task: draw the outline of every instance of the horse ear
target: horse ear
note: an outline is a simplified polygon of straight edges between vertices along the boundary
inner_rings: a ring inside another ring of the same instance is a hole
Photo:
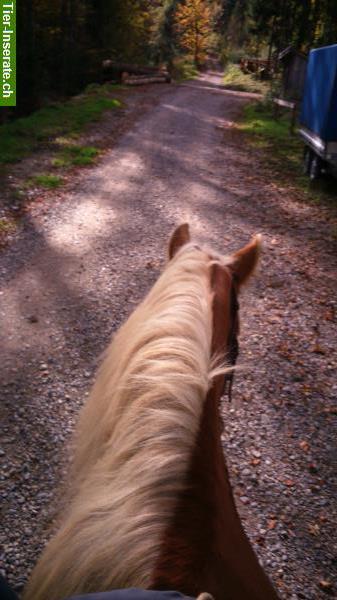
[[[169,259],[173,258],[174,256],[181,247],[190,241],[189,224],[185,223],[176,228],[171,236],[169,244]]]
[[[258,261],[261,245],[261,235],[259,234],[253,238],[251,242],[241,249],[235,253],[232,257],[232,261],[230,265],[235,275],[240,287],[250,277],[254,270]]]

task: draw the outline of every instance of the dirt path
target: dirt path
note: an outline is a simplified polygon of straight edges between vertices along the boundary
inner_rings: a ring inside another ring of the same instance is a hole
[[[336,562],[334,479],[336,392],[335,365],[336,254],[327,236],[327,214],[324,209],[308,207],[270,179],[257,154],[253,156],[233,124],[247,97],[221,89],[219,75],[210,74],[165,93],[159,104],[133,127],[94,169],[85,172],[78,186],[52,205],[33,209],[18,240],[0,256],[0,333],[1,339],[0,356],[5,426],[2,449],[4,494],[3,513],[4,572],[19,591],[47,535],[46,528],[52,519],[55,488],[64,467],[64,443],[69,439],[78,411],[89,390],[100,352],[105,348],[110,337],[155,281],[164,262],[168,234],[175,224],[188,219],[193,233],[204,241],[228,253],[246,242],[255,231],[264,234],[264,252],[259,273],[242,298],[241,361],[247,369],[237,375],[234,391],[238,407],[224,406],[224,442],[238,503],[248,533],[260,557],[283,598],[312,600],[334,594],[332,586]]]

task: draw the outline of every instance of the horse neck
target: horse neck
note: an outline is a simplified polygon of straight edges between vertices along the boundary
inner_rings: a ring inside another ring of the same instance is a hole
[[[242,527],[235,505],[225,462],[221,440],[222,424],[219,405],[224,383],[224,376],[220,375],[214,380],[205,400],[197,438],[187,474],[185,490],[180,495],[170,527],[165,533],[157,563],[153,573],[151,585],[151,589],[176,589],[188,595],[196,596],[203,591],[211,593],[216,600],[273,600],[277,597],[268,579],[260,566]],[[215,290],[213,301],[213,336],[212,347],[213,353],[225,348],[229,325],[230,301],[228,291],[228,274],[222,270],[212,272],[212,283]],[[220,281],[222,290],[227,289],[227,294],[222,296],[216,293],[217,285]]]

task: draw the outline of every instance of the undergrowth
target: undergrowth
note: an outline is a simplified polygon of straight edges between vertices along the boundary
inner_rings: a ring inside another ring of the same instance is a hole
[[[175,58],[171,71],[173,77],[175,81],[180,82],[187,80],[196,78],[199,74],[199,72],[195,65],[193,61],[185,58]]]
[[[1,148],[0,163],[7,163],[19,160],[31,152],[41,143],[49,142],[58,136],[76,136],[88,123],[98,120],[103,112],[107,110],[115,109],[121,106],[120,101],[112,97],[116,87],[106,84],[102,86],[89,86],[84,93],[64,103],[55,103],[41,109],[26,117],[15,120],[0,127],[0,144]]]
[[[244,91],[248,92],[266,94],[268,91],[270,86],[269,86],[268,82],[262,81],[258,79],[253,75],[243,73],[240,68],[237,64],[228,64],[228,66],[226,67],[223,79],[223,83],[225,88],[234,90],[239,91]]]

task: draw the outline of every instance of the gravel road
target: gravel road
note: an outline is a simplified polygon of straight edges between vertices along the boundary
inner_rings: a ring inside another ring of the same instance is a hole
[[[79,410],[88,393],[99,358],[110,337],[151,287],[164,263],[168,236],[176,222],[190,221],[191,231],[202,241],[227,253],[238,248],[257,232],[263,233],[264,249],[259,272],[241,298],[241,369],[234,383],[234,405],[223,404],[225,427],[223,441],[238,505],[246,529],[260,559],[283,599],[317,599],[336,596],[336,447],[336,254],[329,228],[329,216],[326,208],[307,206],[293,191],[281,187],[268,173],[257,152],[253,153],[235,127],[235,120],[250,96],[222,89],[220,76],[214,73],[164,92],[155,108],[143,116],[93,168],[85,171],[73,186],[53,202],[31,208],[19,237],[0,255],[0,351],[3,431],[1,452],[3,493],[2,514],[3,571],[19,592],[48,535],[59,497],[58,486],[66,468],[67,445]]]

